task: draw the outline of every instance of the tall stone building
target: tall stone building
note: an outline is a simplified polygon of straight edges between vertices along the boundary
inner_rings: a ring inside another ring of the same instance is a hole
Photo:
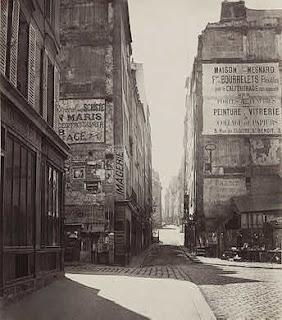
[[[151,204],[151,144],[148,105],[141,100],[142,84],[142,66],[131,61],[131,35],[127,0],[116,1],[92,0],[78,1],[62,0],[61,5],[61,31],[62,53],[61,59],[62,67],[59,125],[59,135],[71,146],[71,156],[67,164],[68,174],[66,188],[66,229],[67,247],[66,258],[70,259],[124,264],[128,262],[131,255],[137,253],[147,245],[150,226]]]
[[[210,23],[199,37],[198,50],[190,80],[187,84],[187,100],[185,157],[186,169],[186,195],[189,199],[186,232],[195,235],[187,238],[195,245],[205,247],[212,254],[221,254],[223,250],[244,243],[250,247],[277,248],[281,242],[282,189],[281,172],[282,157],[281,152],[282,141],[281,136],[282,121],[281,116],[282,37],[281,32],[282,10],[255,10],[246,8],[244,1],[234,2],[223,1],[220,22]]]
[[[59,73],[58,53],[59,49],[59,1],[27,0],[1,0],[0,68],[1,116],[1,164],[0,217],[0,296],[6,300],[41,287],[63,273],[63,209],[64,162],[68,154],[68,148],[55,131],[58,127]]]
[[[152,189],[153,197],[153,228],[161,228],[162,226],[162,187],[160,179],[159,174],[157,171],[153,170],[152,180],[153,185]]]

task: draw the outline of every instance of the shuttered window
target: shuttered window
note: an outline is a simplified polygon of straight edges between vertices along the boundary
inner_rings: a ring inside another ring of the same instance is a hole
[[[13,2],[12,15],[11,35],[10,44],[9,51],[10,49],[9,72],[9,76],[10,80],[15,87],[17,87],[17,71],[18,51],[18,39],[19,25],[20,5],[19,0],[14,0]]]
[[[0,43],[0,71],[4,73],[5,75],[6,67],[6,57],[7,37],[8,17],[8,0],[2,0],[0,1],[1,11],[1,16]]]
[[[58,118],[59,111],[59,104],[60,86],[60,75],[59,71],[57,67],[55,67],[54,70],[54,129],[57,133],[58,131],[59,116]]]
[[[36,47],[35,70],[35,96],[34,107],[36,111],[42,115],[43,115],[43,103],[42,105],[43,97],[43,51],[39,42],[37,40]]]
[[[43,78],[42,97],[42,114],[43,118],[47,121],[47,88],[48,70],[48,60],[46,52],[44,52],[44,54],[42,56],[43,62],[42,60],[43,70],[43,75],[42,73]]]
[[[53,127],[54,125],[54,67],[50,60],[48,59],[47,78],[47,121],[49,125]]]
[[[28,60],[29,30],[29,26],[27,22],[26,18],[21,9],[20,11],[19,35],[18,48],[18,57],[17,62],[18,60],[17,69],[17,87],[18,89],[22,94],[25,98],[28,98]]]
[[[45,0],[45,15],[48,21],[51,23],[53,22],[53,0]]]
[[[30,24],[29,29],[29,33],[28,60],[28,100],[34,107],[35,103],[35,82],[36,62],[36,32],[32,24]]]

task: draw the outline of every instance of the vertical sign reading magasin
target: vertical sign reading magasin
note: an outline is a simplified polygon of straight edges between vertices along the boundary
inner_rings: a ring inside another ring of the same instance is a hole
[[[68,144],[77,143],[101,143],[105,142],[105,110],[106,108],[105,99],[68,99],[66,100],[60,100],[59,113],[59,118],[58,131],[61,138]]]
[[[124,184],[124,155],[123,146],[115,146],[115,189],[116,199],[123,200],[124,198],[125,191]]]
[[[273,134],[277,135],[281,134],[282,123],[281,118],[281,88],[279,70],[279,63],[242,63],[240,64],[203,64],[203,134],[213,135],[220,134]]]

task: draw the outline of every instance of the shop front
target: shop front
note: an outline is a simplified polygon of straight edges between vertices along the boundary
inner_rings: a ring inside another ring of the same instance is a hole
[[[227,237],[227,246],[226,251],[233,251],[238,259],[251,261],[268,262],[281,262],[282,224],[282,194],[272,194],[270,195],[255,195],[241,196],[233,198],[235,213],[233,220],[238,218],[239,224],[239,228],[231,230],[227,228],[226,235],[230,234],[228,239]],[[230,220],[226,226],[230,225]]]

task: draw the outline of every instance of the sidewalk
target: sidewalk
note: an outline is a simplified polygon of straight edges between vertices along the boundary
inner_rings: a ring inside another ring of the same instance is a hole
[[[224,260],[217,258],[212,258],[200,256],[196,256],[196,255],[188,251],[188,249],[184,247],[182,247],[182,248],[190,259],[197,263],[201,263],[214,265],[225,266],[252,268],[273,269],[278,269],[282,270],[282,264],[275,263],[259,262],[244,262],[246,261],[239,262],[241,261]]]
[[[130,264],[124,268],[113,266],[116,271],[110,274],[72,273],[67,273],[65,278],[54,282],[48,286],[28,296],[16,303],[7,306],[0,315],[0,320],[90,320],[94,319],[99,320],[169,320],[173,319],[182,320],[216,320],[215,316],[203,296],[198,286],[190,281],[182,281],[172,278],[145,277],[145,272],[155,268],[162,273],[166,266],[143,266],[146,257],[157,244],[152,244],[150,247],[137,256],[133,257]],[[123,274],[122,269],[130,272]],[[133,275],[138,270],[138,276]]]

